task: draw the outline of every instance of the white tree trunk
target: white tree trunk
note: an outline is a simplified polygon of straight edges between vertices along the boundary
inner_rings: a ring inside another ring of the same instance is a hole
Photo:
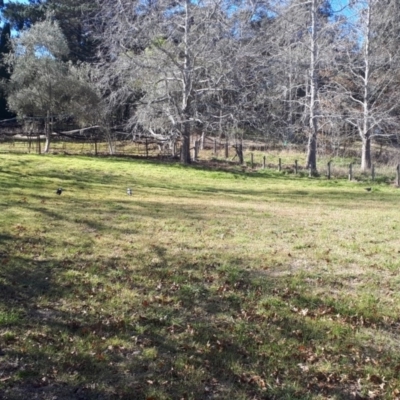
[[[317,144],[318,122],[319,107],[318,106],[318,46],[317,37],[318,33],[317,16],[317,0],[312,0],[311,7],[311,35],[310,52],[311,56],[310,61],[310,101],[309,105],[310,109],[310,127],[308,143],[307,166],[314,176],[317,172]]]
[[[181,161],[186,164],[190,164],[191,162],[190,148],[191,136],[191,115],[190,104],[192,93],[191,94],[192,84],[192,65],[191,55],[189,49],[188,37],[190,26],[188,8],[190,4],[189,0],[186,0],[184,4],[185,11],[184,23],[183,27],[184,31],[183,42],[184,47],[183,76],[182,83],[183,87],[182,94],[182,110],[181,117],[184,121],[183,122],[182,143]]]
[[[363,119],[362,130],[360,134],[362,141],[362,146],[361,169],[363,171],[370,169],[372,164],[371,159],[371,146],[370,117],[370,51],[371,17],[371,4],[368,4],[366,12],[367,12],[366,21],[366,30],[364,50],[364,75],[363,82],[364,86],[363,101]]]
[[[49,153],[50,149],[51,136],[50,121],[49,111],[47,111],[47,113],[45,125],[45,133],[46,139],[45,144],[44,153]]]

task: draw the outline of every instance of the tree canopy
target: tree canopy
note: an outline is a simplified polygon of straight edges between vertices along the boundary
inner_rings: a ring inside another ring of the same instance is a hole
[[[371,141],[378,137],[393,140],[398,137],[399,117],[398,25],[399,8],[397,0],[357,0],[342,2],[343,7],[329,0],[255,2],[246,0],[234,1],[217,0],[195,1],[89,0],[31,0],[27,3],[13,2],[1,5],[5,23],[0,40],[0,54],[7,55],[9,69],[1,68],[2,79],[9,82],[8,109],[19,114],[34,114],[52,111],[62,113],[68,108],[78,116],[80,107],[71,107],[73,98],[82,97],[82,89],[92,100],[86,102],[96,110],[91,114],[85,106],[86,115],[103,115],[103,124],[109,129],[116,125],[128,135],[148,135],[182,143],[181,160],[190,163],[190,143],[192,133],[202,132],[239,139],[245,135],[261,135],[267,140],[307,144],[307,166],[316,172],[319,134],[333,132],[339,138],[343,130],[358,135],[364,170],[371,167]],[[17,32],[13,47],[9,47],[8,39],[11,32]],[[70,81],[72,76],[87,86],[74,84],[75,94]],[[3,103],[2,116],[10,115]]]

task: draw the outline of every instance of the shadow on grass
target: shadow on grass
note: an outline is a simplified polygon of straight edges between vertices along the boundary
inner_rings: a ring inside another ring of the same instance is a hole
[[[11,256],[2,267],[0,278],[0,315],[15,315],[8,320],[0,317],[0,398],[18,400],[29,398],[46,399],[133,399],[166,398],[311,399],[315,396],[335,396],[339,399],[349,399],[357,386],[357,379],[368,380],[368,370],[354,364],[354,353],[365,353],[365,346],[356,340],[353,327],[356,322],[350,317],[357,314],[360,322],[360,310],[350,308],[347,315],[324,300],[289,288],[288,278],[255,278],[242,267],[246,261],[239,258],[228,261],[216,253],[212,260],[200,260],[196,263],[171,257],[167,248],[154,245],[153,252],[158,262],[127,270],[128,260],[103,259],[92,261],[78,259],[37,261]],[[370,344],[369,356],[394,357]],[[332,321],[339,312],[344,316],[336,328],[332,328]],[[123,292],[132,292],[134,296],[114,301]],[[372,322],[384,329],[384,319],[377,319]],[[331,370],[324,369],[329,362]]]
[[[20,249],[28,242],[33,245],[52,246],[51,238],[41,245],[31,238],[2,235],[0,241],[3,248],[13,243],[0,263],[0,398],[18,400],[29,398],[50,399],[191,399],[311,399],[319,396],[349,399],[357,391],[359,378],[372,386],[380,380],[361,364],[369,356],[382,358],[382,369],[394,359],[393,354],[368,343],[370,353],[365,353],[366,343],[358,341],[355,334],[361,322],[368,320],[367,310],[354,307],[341,308],[330,301],[290,289],[290,278],[265,276],[257,279],[244,268],[250,260],[220,253],[196,260],[184,254],[171,254],[170,248],[159,245],[150,248],[154,261],[145,262],[146,257],[136,253],[131,257],[90,259],[78,254],[67,259],[35,258],[31,248],[26,256],[13,254],[12,249]],[[92,218],[85,216],[91,202],[78,199],[72,205],[67,197],[57,198],[57,208],[48,209],[44,204],[20,203],[26,208],[45,216],[49,220],[81,224],[90,229],[109,231],[113,215],[128,214],[137,209],[139,215],[156,218],[202,219],[202,210],[187,206],[154,202],[150,205],[137,199],[121,200],[113,211],[106,205],[97,207]],[[271,190],[260,201],[282,195],[282,201],[297,202],[307,195],[302,189],[293,198],[290,191]],[[222,189],[222,195],[258,195],[259,191]],[[369,323],[378,325],[382,331],[388,330],[383,317],[378,316]],[[365,358],[355,361],[357,354],[365,354]],[[127,228],[126,233],[136,232]]]

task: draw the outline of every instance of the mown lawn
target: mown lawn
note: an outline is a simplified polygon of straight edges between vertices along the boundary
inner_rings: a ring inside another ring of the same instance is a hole
[[[368,193],[362,184],[340,180],[312,179],[270,171],[246,173],[234,167],[227,171],[127,159],[22,155],[0,155],[0,399],[239,399],[400,399],[400,218],[399,213],[400,191],[392,186],[376,183]],[[55,192],[59,186],[65,190],[60,197]],[[131,198],[126,193],[126,187],[134,189]]]

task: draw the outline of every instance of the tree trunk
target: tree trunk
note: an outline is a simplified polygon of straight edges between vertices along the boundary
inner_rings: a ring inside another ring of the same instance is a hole
[[[182,136],[182,143],[181,158],[181,162],[185,164],[190,164],[191,162],[190,149],[190,137],[191,139],[190,130],[190,121],[186,120],[183,124],[184,128]]]
[[[364,86],[363,109],[363,123],[361,135],[362,143],[362,151],[361,170],[364,172],[371,168],[372,161],[371,160],[371,148],[370,125],[370,36],[371,14],[371,7],[367,7],[367,34],[365,39],[364,56],[365,67],[364,70]]]
[[[237,157],[238,155],[238,160],[240,165],[244,164],[244,162],[243,147],[242,142],[239,143],[238,143],[234,146],[236,153]]]
[[[317,175],[317,143],[318,121],[318,101],[317,97],[318,91],[318,54],[317,31],[318,30],[317,23],[317,13],[318,9],[317,4],[317,0],[312,0],[311,17],[311,49],[310,72],[310,128],[308,144],[307,162],[306,166],[310,171],[312,175]]]
[[[204,150],[205,136],[205,132],[203,131],[201,135],[200,149],[203,150]]]
[[[306,168],[311,170],[311,175],[314,175],[313,176],[317,174],[317,136],[316,131],[312,131],[309,135],[308,145],[307,156],[307,161]]]
[[[108,144],[109,150],[109,155],[114,155],[115,152],[114,143],[110,129],[106,129],[106,136]]]
[[[49,153],[50,148],[51,136],[50,121],[49,112],[47,112],[47,115],[45,125],[45,133],[46,139],[45,144],[44,153]]]
[[[371,151],[371,139],[368,135],[366,138],[363,138],[362,143],[361,165],[361,170],[365,172],[366,171],[370,169],[371,169],[372,164]]]
[[[50,137],[49,133],[46,132],[46,138],[44,150],[44,153],[49,153],[50,147]]]
[[[192,95],[191,91],[192,89],[192,62],[191,53],[189,50],[189,39],[188,37],[191,25],[190,22],[190,13],[189,15],[190,4],[190,0],[185,0],[184,7],[184,22],[183,26],[184,32],[182,41],[184,50],[184,56],[182,78],[183,85],[182,98],[182,115],[184,119],[183,122],[182,143],[181,156],[181,162],[184,164],[190,164],[191,162],[190,148],[191,136],[191,124],[190,120],[191,110],[190,106]]]

